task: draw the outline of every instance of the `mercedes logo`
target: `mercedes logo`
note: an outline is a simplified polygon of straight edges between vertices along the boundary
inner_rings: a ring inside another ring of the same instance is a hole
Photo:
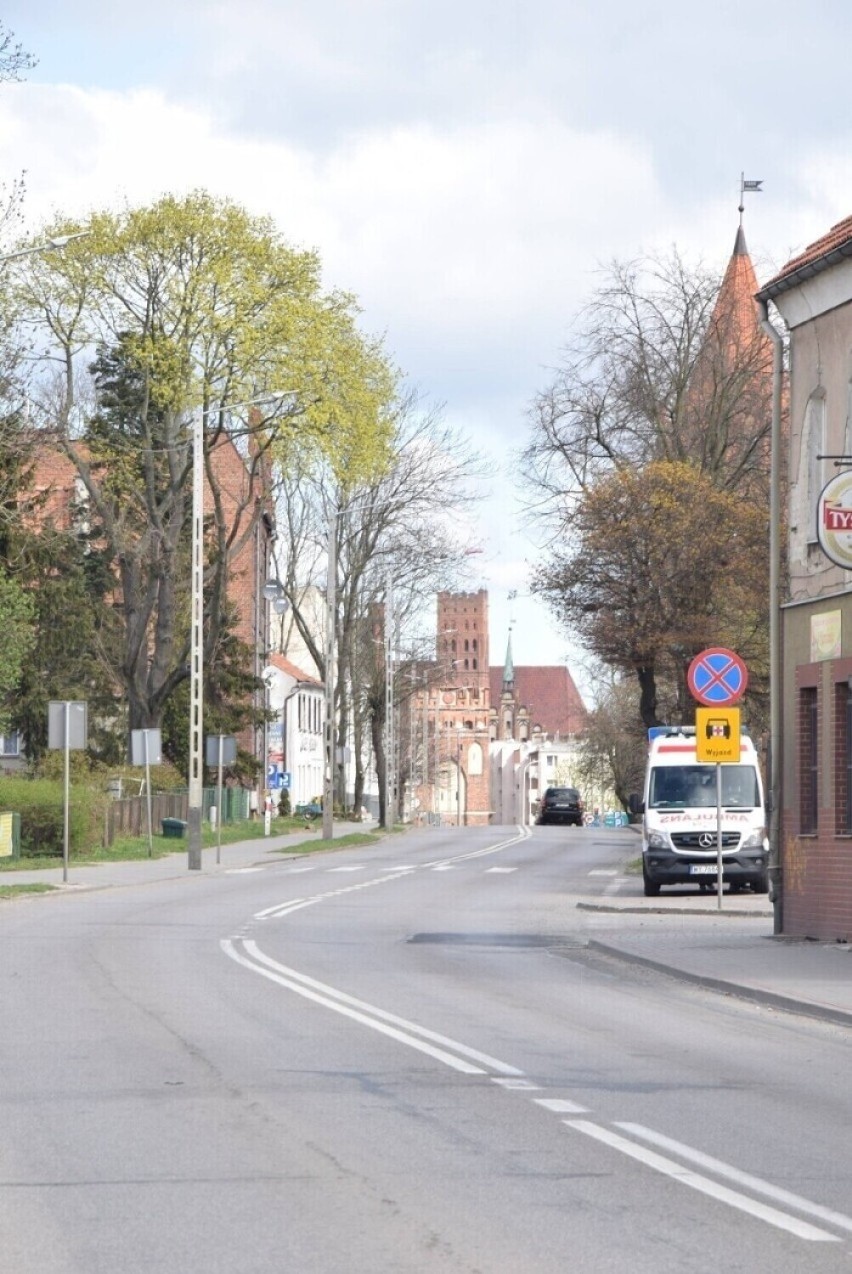
[[[700,848],[706,849],[711,848],[714,844],[716,839],[711,833],[701,833],[698,838],[698,844]]]

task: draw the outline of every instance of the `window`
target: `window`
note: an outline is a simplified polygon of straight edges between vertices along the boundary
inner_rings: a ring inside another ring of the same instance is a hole
[[[844,681],[837,684],[835,688],[835,721],[834,725],[835,755],[834,791],[835,795],[835,835],[852,834],[852,696],[848,683]]]
[[[15,730],[10,733],[5,735],[0,735],[0,755],[5,756],[18,757],[21,753],[21,741],[19,733]]]
[[[800,690],[799,715],[799,769],[800,803],[799,829],[802,834],[816,834],[818,827],[818,708],[817,691],[815,687],[807,687]]]

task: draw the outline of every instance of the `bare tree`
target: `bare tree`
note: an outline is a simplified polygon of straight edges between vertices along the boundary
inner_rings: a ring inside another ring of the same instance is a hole
[[[533,406],[531,437],[523,456],[531,519],[539,524],[547,543],[535,586],[574,635],[613,668],[635,673],[641,686],[641,719],[648,725],[658,720],[657,692],[661,683],[672,689],[672,707],[681,715],[686,708],[684,671],[699,642],[738,631],[759,665],[765,664],[766,547],[752,513],[768,506],[772,349],[759,326],[748,283],[752,266],[743,252],[736,252],[724,281],[700,268],[690,271],[675,251],[669,258],[613,264],[579,319],[561,365]],[[733,501],[724,513],[732,532],[729,543],[708,514],[717,503],[714,493]],[[729,566],[735,559],[744,569],[736,579]],[[739,549],[747,543],[756,556],[751,562]]]
[[[438,590],[449,586],[463,574],[469,540],[459,532],[460,513],[477,497],[477,483],[485,475],[468,442],[442,421],[439,409],[424,404],[416,391],[406,391],[393,404],[393,427],[389,463],[373,477],[344,487],[327,464],[319,462],[312,451],[294,446],[282,457],[278,497],[281,576],[293,623],[323,680],[327,674],[323,631],[317,631],[313,589],[326,568],[329,536],[334,530],[337,567],[336,660],[334,691],[338,746],[343,746],[352,731],[355,743],[355,806],[360,807],[370,737],[384,802],[386,765],[383,740],[385,712],[384,671],[388,594],[393,593],[394,648],[397,630],[411,630]]]
[[[690,270],[675,251],[668,259],[653,258],[627,263],[614,262],[586,308],[581,312],[561,363],[533,404],[531,437],[523,455],[531,506],[537,519],[555,518],[561,530],[576,496],[592,482],[621,465],[640,466],[655,460],[689,461],[721,488],[732,490],[766,488],[769,464],[768,439],[771,417],[771,347],[758,327],[755,309],[749,314],[720,296],[720,277],[700,268]]]

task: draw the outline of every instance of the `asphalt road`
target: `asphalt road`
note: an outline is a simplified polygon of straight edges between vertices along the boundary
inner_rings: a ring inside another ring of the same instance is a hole
[[[0,909],[0,1267],[16,1274],[413,1274],[427,1271],[502,1274],[830,1271],[852,1269],[850,1039],[845,1029],[730,1000],[605,958],[585,948],[585,918],[575,901],[602,892],[637,845],[626,830],[548,828],[417,831],[367,850],[337,850],[254,869],[68,895],[20,899]]]

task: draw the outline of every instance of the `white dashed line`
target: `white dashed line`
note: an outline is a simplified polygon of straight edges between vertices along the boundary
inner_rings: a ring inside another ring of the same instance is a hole
[[[534,1103],[554,1113],[573,1114],[578,1114],[589,1113],[587,1108],[577,1103],[564,1099],[542,1099],[536,1098]]]
[[[502,1087],[513,1090],[528,1091],[539,1091],[541,1086],[523,1078],[514,1079],[498,1078],[493,1078],[492,1082]]]

